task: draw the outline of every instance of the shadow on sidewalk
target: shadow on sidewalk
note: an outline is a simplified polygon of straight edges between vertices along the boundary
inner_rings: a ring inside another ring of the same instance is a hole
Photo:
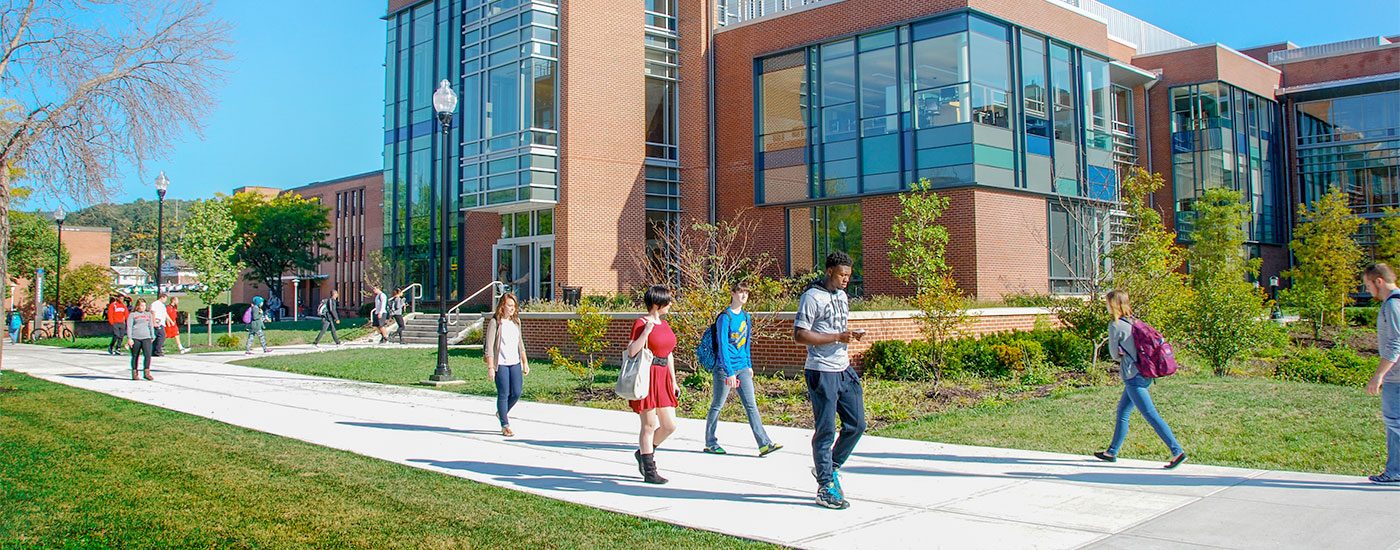
[[[573,441],[516,439],[513,441],[530,445],[553,448],[588,450],[598,450],[635,451],[638,447],[633,443],[621,444],[617,443]],[[659,450],[665,452],[661,456],[667,453],[688,453],[703,454],[697,450],[682,449],[670,447],[664,444]]]
[[[899,467],[853,465],[841,468],[842,473],[891,476],[940,477],[973,477],[1027,480],[1049,480],[1130,487],[1164,487],[1171,486],[1194,487],[1249,487],[1318,490],[1341,490],[1362,492],[1392,491],[1396,488],[1371,484],[1362,477],[1353,483],[1278,479],[1266,477],[1252,478],[1241,476],[1214,476],[1171,473],[1160,468],[1129,468],[1121,466],[1094,467],[1100,471],[1065,473],[1035,472],[1010,472],[984,474]],[[1030,460],[1017,462],[1013,459],[988,459],[988,463],[1057,464],[1053,462]],[[950,460],[946,455],[925,455],[931,461]],[[971,457],[956,457],[955,462],[984,462]],[[1073,461],[1065,461],[1059,465],[1077,463]]]
[[[674,488],[662,485],[651,485],[643,482],[639,476],[625,476],[579,472],[564,469],[473,461],[439,461],[427,459],[409,459],[410,463],[424,464],[439,468],[465,471],[492,476],[498,481],[516,486],[543,490],[577,492],[601,492],[641,497],[649,497],[690,500],[720,500],[734,502],[783,505],[808,504],[816,506],[810,496],[775,494],[742,494]],[[669,473],[662,469],[662,475]]]
[[[433,426],[386,423],[360,422],[353,422],[341,421],[336,424],[360,427],[408,431],[451,433],[482,435],[500,435],[500,430],[470,430]]]
[[[852,454],[856,457],[875,459],[910,460],[923,461],[995,464],[1042,465],[1053,466],[1070,466],[1100,463],[1097,459],[1090,457],[1070,459],[1052,459],[1040,458],[1030,459],[1011,457],[983,457],[930,453],[866,453],[857,451]]]

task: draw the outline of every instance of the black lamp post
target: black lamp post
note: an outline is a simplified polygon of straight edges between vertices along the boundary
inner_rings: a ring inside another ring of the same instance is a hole
[[[59,319],[63,318],[63,310],[61,304],[61,277],[62,263],[61,252],[62,226],[66,217],[66,213],[60,205],[54,212],[53,216],[58,228],[58,240],[56,248],[55,274],[56,280],[54,298],[55,320],[55,327],[58,327]]]
[[[155,270],[156,286],[156,295],[158,299],[161,292],[161,275],[163,259],[163,201],[169,184],[169,180],[165,175],[162,170],[154,181],[158,196],[157,263]]]
[[[443,153],[441,185],[438,196],[440,211],[439,237],[438,280],[437,290],[439,297],[438,343],[437,364],[435,371],[428,379],[433,382],[444,382],[454,380],[448,361],[447,346],[448,305],[449,215],[449,184],[448,171],[450,151],[449,134],[452,118],[458,102],[458,97],[452,89],[448,80],[443,79],[433,95],[433,104],[441,124]]]

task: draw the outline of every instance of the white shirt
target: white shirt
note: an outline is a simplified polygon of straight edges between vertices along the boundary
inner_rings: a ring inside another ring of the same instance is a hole
[[[150,304],[149,311],[153,314],[155,325],[158,327],[163,327],[167,325],[169,319],[166,305],[159,299]]]
[[[520,327],[513,321],[507,319],[499,322],[497,331],[499,345],[496,352],[497,358],[497,365],[503,366],[516,365],[522,363],[519,353],[519,344],[521,336]]]

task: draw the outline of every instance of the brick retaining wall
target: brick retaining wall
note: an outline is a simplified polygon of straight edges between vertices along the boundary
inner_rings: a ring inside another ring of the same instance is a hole
[[[851,312],[848,326],[851,330],[864,329],[868,331],[863,341],[851,344],[849,349],[854,367],[863,368],[863,353],[874,342],[886,340],[908,341],[920,338],[919,325],[913,311]],[[752,355],[756,370],[760,373],[782,372],[789,375],[800,374],[805,358],[805,348],[791,341],[794,312],[777,313],[775,332],[783,337],[754,337]],[[536,360],[547,359],[547,348],[556,347],[563,352],[578,358],[577,348],[567,331],[567,321],[578,317],[572,313],[521,313],[523,336],[529,357]],[[1037,319],[1045,319],[1051,326],[1058,327],[1059,323],[1051,311],[1038,308],[992,308],[971,311],[972,321],[964,332],[976,336],[1016,330],[1032,330]],[[611,343],[605,352],[607,364],[616,364],[629,339],[632,324],[644,314],[638,312],[605,313],[610,317],[605,339]]]

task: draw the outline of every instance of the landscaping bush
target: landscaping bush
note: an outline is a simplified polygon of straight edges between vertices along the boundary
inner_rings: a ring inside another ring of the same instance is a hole
[[[1079,370],[1084,368],[1089,362],[1092,347],[1089,341],[1072,332],[1056,330],[1038,330],[1032,331],[1031,336],[1043,346],[1047,363],[1056,367],[1067,370]]]
[[[988,342],[971,338],[963,338],[944,343],[943,361],[940,367],[944,376],[954,376],[963,375],[993,378],[1006,376],[1009,372],[997,359]]]
[[[1290,357],[1280,362],[1274,374],[1274,378],[1296,381],[1330,384],[1351,387],[1364,387],[1374,372],[1372,361],[1357,354],[1355,350],[1345,346],[1340,346],[1327,350],[1309,347],[1298,350]]]
[[[240,337],[228,334],[218,336],[216,342],[218,346],[226,348],[236,348],[240,347]]]
[[[1029,307],[1050,308],[1056,305],[1060,299],[1051,295],[1028,292],[1024,293],[1007,295],[1003,299],[1003,303],[1009,307]]]
[[[1350,307],[1346,308],[1346,320],[1348,325],[1353,326],[1375,328],[1379,311],[1379,306],[1371,306],[1369,307]]]
[[[921,381],[929,379],[933,373],[932,366],[932,348],[927,342],[919,340],[907,343],[899,340],[877,341],[864,353],[864,374],[877,379]]]

